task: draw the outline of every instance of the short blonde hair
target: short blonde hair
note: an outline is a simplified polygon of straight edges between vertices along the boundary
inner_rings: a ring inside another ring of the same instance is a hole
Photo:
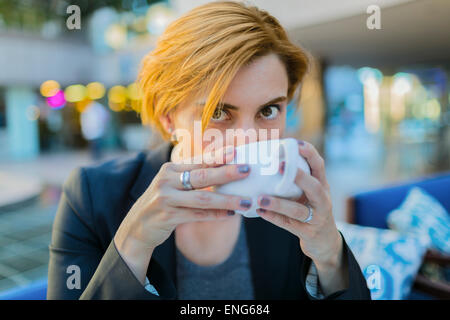
[[[138,79],[142,92],[141,120],[144,125],[150,124],[158,129],[164,139],[168,139],[169,135],[160,124],[159,117],[166,114],[182,102],[203,93],[209,94],[202,114],[202,128],[205,129],[214,111],[221,101],[229,85],[240,67],[248,64],[256,58],[272,53],[277,54],[285,66],[289,82],[287,97],[290,102],[297,88],[307,71],[309,62],[305,51],[291,42],[278,20],[263,10],[239,2],[227,1],[218,1],[196,7],[171,23],[157,41],[156,48],[144,57]]]

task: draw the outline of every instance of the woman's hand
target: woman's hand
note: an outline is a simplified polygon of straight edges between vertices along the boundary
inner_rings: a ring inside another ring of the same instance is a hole
[[[310,175],[299,169],[294,182],[304,191],[303,196],[297,201],[262,195],[258,199],[258,204],[262,209],[257,210],[262,218],[290,232],[299,237],[300,245],[303,252],[313,260],[317,269],[322,291],[327,294],[345,289],[348,285],[346,260],[342,258],[343,242],[340,234],[336,227],[332,212],[332,204],[330,194],[330,188],[325,173],[324,161],[315,148],[307,142],[299,141],[299,152],[307,161],[311,169]],[[309,209],[307,204],[311,206],[313,213],[312,219],[306,223],[302,222],[309,217]]]
[[[250,207],[248,199],[237,196],[219,194],[202,189],[240,179],[248,176],[250,168],[246,165],[222,165],[230,162],[234,156],[234,147],[224,152],[215,152],[215,158],[206,159],[200,164],[177,164],[170,162],[163,164],[161,168],[147,189],[132,207],[118,229],[113,241],[122,257],[141,283],[145,283],[145,277],[149,261],[154,249],[168,238],[177,225],[189,222],[225,219],[233,215],[235,210],[246,210]],[[195,190],[185,190],[180,180],[180,174],[185,170],[190,171],[190,182]],[[212,157],[210,153],[204,157]]]

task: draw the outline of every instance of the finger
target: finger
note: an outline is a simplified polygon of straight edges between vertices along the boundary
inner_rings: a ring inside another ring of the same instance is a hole
[[[184,207],[206,209],[214,209],[237,210],[248,210],[251,206],[251,199],[232,195],[226,195],[214,192],[199,190],[184,191],[174,190],[174,194],[170,199],[169,205],[177,207]]]
[[[206,188],[211,186],[220,185],[247,177],[250,172],[250,166],[246,164],[231,164],[218,167],[210,168],[206,168],[194,169],[190,171],[190,183],[194,189],[199,189]],[[180,174],[182,173],[176,172],[170,173],[171,177],[169,184],[173,187],[182,190],[184,189],[183,185],[180,179]]]
[[[272,211],[259,208],[256,211],[259,216],[265,220],[266,220],[281,228],[282,228],[291,233],[301,238],[302,232],[302,228],[303,230],[305,224],[303,224],[297,220],[291,218],[285,215]]]
[[[235,216],[235,212],[233,210],[211,209],[188,208],[186,207],[178,207],[174,209],[174,218],[177,224],[187,223],[191,222],[210,221],[228,219],[233,216]]]
[[[323,158],[321,157],[319,153],[313,145],[304,141],[300,140],[298,141],[299,147],[299,151],[302,156],[306,159],[311,169],[311,174],[321,182],[324,186],[328,188],[328,183],[326,177],[325,170],[325,166]]]
[[[294,181],[297,186],[304,191],[309,203],[315,208],[319,206],[324,203],[328,203],[330,199],[329,198],[324,186],[314,177],[306,173],[302,169],[298,169],[297,174]]]
[[[226,147],[211,151],[212,152],[207,152],[199,156],[194,157],[187,159],[185,159],[180,162],[175,163],[172,167],[173,170],[179,172],[201,168],[208,167],[215,167],[223,165],[229,163],[233,160],[235,153],[235,146],[226,146]]]
[[[296,201],[304,205],[306,205],[308,202],[308,200],[304,192],[299,199]]]
[[[308,218],[309,214],[309,209],[304,205],[294,201],[266,195],[262,195],[258,197],[258,203],[260,207],[266,210],[273,211],[287,216],[298,221],[302,222]]]

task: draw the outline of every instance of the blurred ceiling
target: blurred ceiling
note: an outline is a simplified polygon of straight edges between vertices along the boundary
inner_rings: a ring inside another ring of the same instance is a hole
[[[357,67],[365,65],[387,67],[392,66],[433,63],[450,63],[450,0],[417,0],[381,9],[381,30],[369,30],[366,26],[366,20],[369,15],[365,13],[324,23],[290,29],[290,34],[293,40],[318,56],[322,57],[326,63],[335,64],[349,64]]]
[[[293,40],[330,64],[348,64],[356,67],[367,66],[383,68],[408,66],[424,63],[433,65],[450,62],[450,0],[253,0],[245,0],[272,13],[286,27]],[[49,78],[58,78],[62,84],[83,81],[101,80],[106,84],[119,83],[122,79],[124,66],[129,66],[130,74],[136,69],[141,58],[151,48],[147,46],[140,47],[133,45],[127,46],[126,50],[118,50],[105,55],[96,55],[87,43],[73,41],[69,38],[70,32],[57,39],[45,39],[41,36],[10,33],[3,33],[0,25],[0,64],[2,68],[0,75],[0,84],[23,84],[38,85]],[[45,14],[37,20],[29,20],[26,12],[35,12],[32,8],[43,2],[39,0],[19,0],[15,2],[8,0],[0,0],[0,9],[4,9],[13,4],[22,10],[10,11],[10,21],[22,24],[29,23],[30,30],[36,29],[35,24],[50,18]],[[372,3],[381,6],[381,30],[369,30],[366,26],[366,7]],[[205,0],[169,0],[177,14],[181,14],[193,7],[209,1]],[[56,4],[66,3],[70,0],[49,0],[52,14],[59,14],[63,22],[66,15],[62,7],[55,9]],[[141,4],[157,0],[105,0],[95,5],[127,3]],[[77,3],[87,5],[92,0],[73,0]]]
[[[295,0],[247,0],[246,3],[253,4],[275,16],[289,32],[293,40],[330,64],[347,64],[357,66],[362,66],[366,65],[387,67],[391,66],[450,62],[450,0]],[[381,30],[369,30],[366,26],[366,21],[369,16],[365,11],[369,5],[378,5],[381,9]],[[211,2],[211,0],[170,0],[179,15],[203,3]]]
[[[369,5],[378,5],[380,8],[384,8],[402,3],[405,3],[414,0],[244,0],[244,2],[250,5],[254,5],[261,9],[265,10],[278,19],[286,29],[290,29],[308,26],[335,20],[342,18],[364,13]],[[214,2],[211,0],[168,0],[174,8],[177,14],[181,14],[195,7],[205,3]]]

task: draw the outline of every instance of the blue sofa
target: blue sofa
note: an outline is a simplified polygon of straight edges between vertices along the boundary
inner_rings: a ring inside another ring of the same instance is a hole
[[[400,206],[410,189],[414,186],[420,187],[425,190],[434,197],[450,212],[450,172],[447,172],[419,179],[405,183],[376,190],[356,194],[349,199],[347,216],[347,220],[359,225],[381,228],[387,228],[387,224],[386,220],[389,212]]]
[[[34,282],[27,286],[23,287],[17,287],[0,293],[0,300],[46,300],[47,284],[47,278],[45,278]]]
[[[387,217],[390,212],[401,205],[407,194],[410,189],[415,186],[422,188],[439,201],[446,209],[450,214],[450,171],[449,171],[414,180],[373,190],[355,194],[347,199],[347,212],[346,221],[354,224],[371,227],[388,229],[387,222]],[[411,295],[411,299],[417,298],[421,299],[432,298],[450,298],[450,286],[444,284],[432,282],[418,274]],[[434,251],[429,250],[425,256],[424,261],[430,261],[446,266],[450,265],[450,257],[441,255]]]

